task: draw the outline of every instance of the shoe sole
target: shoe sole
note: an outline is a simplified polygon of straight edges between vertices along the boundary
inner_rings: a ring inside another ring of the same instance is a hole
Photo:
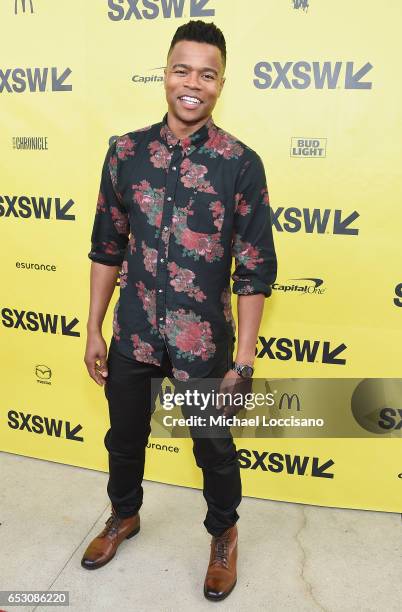
[[[219,596],[209,596],[206,591],[205,586],[204,589],[204,597],[210,601],[221,601],[227,597],[233,590],[236,585],[237,581],[237,577],[234,583],[230,589],[226,592]]]
[[[81,561],[81,565],[84,569],[91,570],[95,570],[101,567],[102,567],[108,563],[115,557],[117,550],[117,548],[115,552],[108,560],[107,558],[107,560],[95,565],[85,565],[83,561]],[[140,526],[136,527],[131,533],[127,535],[125,539],[129,539],[136,535],[140,530]]]

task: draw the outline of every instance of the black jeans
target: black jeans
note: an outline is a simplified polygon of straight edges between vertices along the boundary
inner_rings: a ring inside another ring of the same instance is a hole
[[[109,406],[110,427],[105,436],[104,442],[109,454],[109,477],[107,492],[117,515],[123,518],[136,514],[143,503],[143,491],[142,484],[144,469],[146,447],[151,430],[150,423],[156,397],[160,390],[160,385],[151,385],[151,378],[172,377],[172,366],[166,349],[161,366],[140,362],[133,358],[129,358],[119,352],[112,337],[107,358],[108,368],[108,375],[104,389]],[[195,437],[190,427],[193,443],[193,451],[197,465],[203,471],[203,493],[208,508],[204,524],[208,532],[212,535],[217,536],[236,523],[239,517],[236,510],[241,501],[242,493],[240,470],[236,449],[230,430],[225,433],[225,437]],[[229,345],[222,346],[218,349],[220,353],[219,363],[209,377],[222,377],[231,366],[233,350],[233,341],[229,341]]]

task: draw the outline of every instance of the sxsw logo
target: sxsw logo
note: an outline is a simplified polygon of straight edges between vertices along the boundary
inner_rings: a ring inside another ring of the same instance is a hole
[[[372,89],[372,82],[362,80],[373,67],[368,61],[362,66],[356,68],[353,61],[344,62],[340,61],[333,62],[329,61],[320,62],[316,61],[311,62],[303,61],[294,62],[290,61],[283,63],[277,61],[269,62],[261,61],[254,66],[254,86],[259,89],[277,89],[282,86],[283,88],[304,90],[310,87],[317,89],[334,89],[338,88],[364,90]]]
[[[326,153],[327,139],[323,138],[307,139],[292,137],[291,142],[290,156],[293,157],[316,158],[326,158]]]
[[[280,473],[284,472],[290,475],[318,477],[325,478],[334,478],[334,473],[328,471],[335,463],[331,458],[321,462],[319,457],[314,457],[297,455],[283,454],[277,452],[273,452],[242,449],[238,449],[237,454],[240,466],[243,469],[259,470],[272,473]]]
[[[59,334],[74,337],[80,337],[80,332],[73,329],[80,323],[77,317],[72,318],[64,315],[21,310],[9,307],[3,307],[0,312],[2,325],[7,328],[20,329],[24,331],[39,332],[54,334]]]
[[[343,215],[342,210],[337,209],[333,211],[330,209],[311,209],[307,208],[299,209],[295,207],[286,208],[282,207],[275,208],[271,207],[271,221],[272,225],[277,231],[282,232],[296,233],[302,230],[307,233],[313,233],[322,234],[327,233],[345,235],[358,235],[359,231],[356,227],[351,227],[354,222],[359,216],[358,212],[354,211],[347,216]]]
[[[209,7],[211,0],[108,0],[108,5],[109,9],[108,14],[109,19],[116,21],[135,19],[138,20],[147,19],[151,20],[162,16],[164,19],[185,17],[198,18],[210,17],[215,16],[215,10]]]
[[[72,85],[66,82],[72,71],[69,67],[62,70],[55,67],[46,67],[42,68],[36,67],[34,68],[12,68],[0,69],[0,92],[14,93],[33,92],[57,91],[61,92],[72,91]]]
[[[395,294],[396,296],[393,301],[396,307],[402,307],[402,283],[399,283],[395,288]]]
[[[346,359],[340,356],[345,350],[348,347],[343,343],[334,347],[329,340],[328,341],[280,337],[280,338],[273,337],[267,338],[263,336],[258,336],[259,340],[262,345],[261,350],[256,349],[257,358],[267,358],[273,360],[278,360],[285,361],[294,360],[298,362],[317,363],[332,365],[346,365]]]
[[[29,6],[28,4],[28,0],[15,0],[14,3],[14,14],[18,14],[19,11],[23,13],[28,12],[28,8],[30,9],[30,13],[34,13],[34,9],[32,0],[29,0]]]
[[[65,221],[71,221],[75,220],[75,214],[68,213],[75,202],[71,199],[63,204],[61,198],[57,197],[56,198],[43,196],[18,196],[0,195],[0,217],[24,218],[47,219],[53,219]]]
[[[378,425],[383,429],[388,431],[393,430],[402,430],[402,409],[398,409],[386,407],[380,410]]]
[[[42,434],[58,438],[62,437],[68,440],[83,442],[84,440],[82,436],[77,435],[82,429],[82,425],[78,424],[73,427],[70,422],[59,419],[50,418],[39,415],[33,415],[29,413],[18,412],[14,410],[10,410],[7,415],[8,417],[8,425],[11,429],[23,431],[24,430],[31,433]]]

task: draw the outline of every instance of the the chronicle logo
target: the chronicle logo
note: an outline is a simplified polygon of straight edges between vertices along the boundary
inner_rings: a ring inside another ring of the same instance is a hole
[[[396,296],[393,301],[395,306],[400,307],[402,307],[402,283],[399,283],[395,288],[395,294]]]
[[[313,209],[305,208],[301,209],[294,207],[285,208],[281,207],[276,208],[271,207],[271,219],[272,225],[277,231],[282,232],[296,233],[302,230],[307,233],[346,235],[358,235],[359,231],[356,227],[350,227],[359,216],[359,212],[355,211],[345,216],[343,211],[338,209],[333,210],[329,209]]]
[[[315,158],[326,158],[327,138],[306,138],[292,137],[291,141],[290,156],[292,157]]]
[[[48,137],[42,136],[35,137],[31,136],[22,137],[21,135],[16,137],[12,137],[12,145],[13,149],[20,150],[48,150]]]
[[[332,365],[346,365],[346,359],[340,356],[348,346],[344,343],[335,346],[329,341],[304,339],[280,337],[280,338],[273,337],[267,338],[263,336],[259,336],[259,341],[262,346],[261,351],[257,346],[256,351],[257,358],[267,358],[273,360],[287,361],[294,360],[298,362],[317,363]]]
[[[59,197],[33,196],[22,196],[0,195],[0,217],[24,218],[47,219],[52,219],[66,221],[71,221],[75,220],[75,215],[69,212],[75,202],[71,199],[64,203]]]
[[[132,81],[136,84],[142,85],[155,84],[159,84],[164,81],[164,77],[160,74],[133,74]],[[163,70],[164,67],[158,67],[153,69],[148,72],[153,72]]]
[[[52,372],[50,368],[46,365],[42,364],[39,364],[35,366],[35,374],[37,378],[38,383],[50,385],[51,384],[50,380],[52,376]]]
[[[23,13],[28,12],[28,8],[30,9],[30,13],[34,13],[34,9],[33,2],[32,0],[14,0],[14,14],[18,14],[19,11]]]
[[[12,68],[0,69],[0,93],[6,92],[8,93],[39,92],[51,91],[56,92],[61,92],[72,91],[72,85],[66,82],[72,71],[70,68],[60,69],[55,67],[33,68]]]
[[[275,282],[272,286],[273,291],[280,291],[285,293],[290,292],[295,293],[299,295],[321,295],[327,290],[323,286],[324,282],[323,279],[315,278],[300,278],[296,279],[290,279],[284,284],[279,283]]]
[[[50,418],[46,416],[44,417],[40,415],[20,412],[11,409],[7,414],[8,418],[8,425],[11,429],[30,432],[30,433],[43,434],[58,438],[64,438],[68,440],[83,442],[84,438],[76,434],[82,430],[82,425],[78,424],[73,427],[69,421],[64,421],[60,419]]]
[[[315,61],[311,62],[305,61],[294,62],[290,61],[283,63],[276,61],[271,62],[261,61],[254,66],[254,86],[259,89],[277,89],[281,86],[287,89],[296,89],[303,90],[308,88],[323,89],[334,89],[338,88],[364,90],[372,89],[372,82],[362,80],[373,67],[368,61],[357,69],[353,61],[344,62],[340,61],[333,62],[329,61]]]
[[[322,460],[318,457],[302,456],[283,453],[242,449],[238,449],[237,454],[241,469],[261,470],[265,472],[276,473],[286,473],[290,475],[318,477],[325,478],[334,478],[334,473],[327,471],[336,463],[331,459]]]
[[[197,18],[211,17],[215,16],[215,10],[210,7],[211,0],[108,0],[108,5],[109,9],[108,14],[109,19],[113,21],[117,21],[134,19],[139,20],[145,19],[152,20],[162,16],[165,19],[186,17]],[[186,13],[183,12],[186,7]]]
[[[54,334],[59,334],[72,337],[80,337],[80,332],[75,329],[80,320],[76,317],[71,317],[64,315],[31,311],[21,310],[10,307],[3,307],[0,311],[2,325],[7,328],[20,329],[24,331],[39,332]]]

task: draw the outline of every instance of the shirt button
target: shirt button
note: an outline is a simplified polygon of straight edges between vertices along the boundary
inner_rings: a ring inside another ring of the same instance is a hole
[[[166,200],[171,201],[172,199],[172,197],[170,196],[166,198],[168,199]]]
[[[168,226],[164,226],[163,230],[164,228],[164,231],[167,231],[169,229]]]
[[[176,165],[175,167],[174,165],[172,168],[173,171],[176,171],[177,169]]]
[[[161,257],[160,262],[164,262],[164,258],[162,258]]]
[[[159,320],[162,321],[163,321],[163,317],[160,317]]]
[[[160,294],[161,293],[163,292],[163,289],[160,289],[158,290]]]

